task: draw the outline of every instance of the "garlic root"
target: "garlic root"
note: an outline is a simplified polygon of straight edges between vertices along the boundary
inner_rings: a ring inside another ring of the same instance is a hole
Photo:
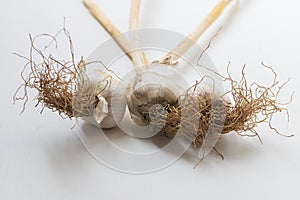
[[[21,74],[24,83],[19,87],[14,96],[14,101],[19,100],[23,100],[24,104],[22,112],[24,111],[28,98],[28,89],[33,89],[37,91],[37,105],[41,104],[43,107],[41,113],[46,108],[48,108],[54,112],[58,112],[63,118],[67,117],[71,119],[76,118],[88,119],[98,123],[103,128],[111,128],[117,125],[113,118],[111,110],[110,99],[115,97],[111,97],[111,90],[117,85],[117,80],[103,71],[102,74],[96,81],[91,79],[86,72],[86,67],[92,63],[87,63],[82,59],[76,64],[72,41],[70,34],[64,26],[54,37],[48,34],[41,34],[34,37],[30,36],[31,45],[29,58],[15,54],[27,60],[27,62]],[[57,43],[56,37],[63,32],[68,39],[71,57],[70,61],[63,61],[55,58],[43,50],[38,49],[35,44],[36,40],[41,37],[49,38],[52,42],[49,44]],[[40,58],[41,62],[38,61]]]

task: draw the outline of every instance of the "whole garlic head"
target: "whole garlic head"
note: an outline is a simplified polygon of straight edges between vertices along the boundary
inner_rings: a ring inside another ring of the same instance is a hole
[[[164,106],[168,104],[171,105],[175,105],[179,102],[177,102],[177,97],[169,88],[165,86],[160,84],[150,83],[151,84],[146,84],[136,88],[130,96],[128,103],[128,109],[129,109],[132,120],[138,125],[142,126],[146,126],[150,124],[150,117],[149,113],[151,109],[151,107],[156,105],[158,104],[162,106]]]
[[[116,98],[120,98],[121,96],[125,96],[125,94],[121,94],[121,92],[113,92],[118,83],[116,79],[104,72],[100,72],[94,72],[89,75],[83,76],[82,80],[80,80],[79,85],[76,92],[73,96],[73,109],[76,117],[82,118],[86,122],[98,126],[102,128],[112,128],[116,126],[116,120],[121,120],[125,112],[125,108],[120,107],[118,113],[118,118],[114,117],[112,112],[111,103],[112,99]]]
[[[114,116],[112,109],[112,101],[115,99],[124,98],[125,94],[119,91],[114,91],[117,86],[119,82],[115,79],[111,78],[109,84],[107,84],[107,82],[100,81],[97,83],[96,92],[98,100],[98,102],[94,109],[93,118],[96,123],[102,128],[112,128],[116,126],[117,124],[116,120],[117,121],[121,121],[125,113],[125,106],[119,105],[118,110],[117,116]],[[102,85],[105,84],[107,85]]]

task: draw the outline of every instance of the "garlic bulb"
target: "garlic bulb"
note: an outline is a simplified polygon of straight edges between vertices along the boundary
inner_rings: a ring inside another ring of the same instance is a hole
[[[159,107],[163,107],[167,105],[178,105],[178,97],[185,91],[188,86],[187,82],[186,82],[178,71],[172,67],[159,64],[153,63],[147,67],[149,68],[140,68],[139,73],[133,78],[130,86],[131,90],[128,95],[127,105],[129,110],[132,121],[139,126],[144,127],[150,125],[150,119],[151,121],[150,113]]]
[[[111,103],[114,98],[124,98],[125,94],[123,94],[119,92],[113,92],[116,87],[118,83],[118,81],[114,79],[112,79],[108,89],[107,87],[101,94],[97,96],[99,100],[94,112],[93,119],[99,124],[101,128],[111,128],[115,127],[117,123],[116,120],[118,121],[122,120],[123,117],[125,112],[125,106],[123,106],[119,105],[118,110],[117,116],[114,116],[113,112],[112,111],[112,103]]]
[[[79,85],[77,91],[74,95],[73,102],[74,113],[76,113],[76,116],[81,117],[87,123],[102,127],[103,128],[112,128],[116,126],[116,120],[121,120],[124,115],[125,111],[125,107],[120,107],[118,110],[117,116],[114,116],[112,112],[111,103],[112,99],[121,97],[126,95],[119,92],[113,92],[118,83],[116,79],[104,72],[96,73],[93,71],[90,76],[89,73],[79,81]]]
[[[149,84],[143,85],[135,90],[133,92],[128,102],[128,108],[130,112],[132,120],[137,124],[141,126],[145,126],[149,125],[150,121],[150,117],[149,114],[151,107],[157,104],[164,106],[168,104],[175,105],[177,104],[177,97],[168,87],[158,84],[156,84],[152,83],[154,84]]]

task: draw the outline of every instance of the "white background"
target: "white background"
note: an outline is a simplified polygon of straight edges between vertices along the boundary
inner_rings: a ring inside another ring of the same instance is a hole
[[[259,67],[262,61],[271,66],[278,72],[279,80],[284,81],[289,77],[292,79],[282,94],[282,99],[287,99],[291,92],[295,91],[294,100],[289,106],[291,120],[288,125],[284,117],[275,119],[276,124],[283,133],[295,133],[295,137],[290,139],[284,138],[269,130],[267,126],[262,125],[257,128],[264,142],[263,146],[255,139],[243,138],[233,133],[224,136],[217,147],[226,156],[224,161],[214,154],[210,155],[197,169],[193,170],[194,163],[182,158],[166,169],[154,173],[139,175],[126,174],[114,171],[97,162],[86,152],[76,134],[71,128],[74,121],[63,120],[54,113],[46,111],[41,116],[38,109],[34,109],[31,102],[24,113],[20,116],[21,104],[12,105],[12,97],[21,80],[19,75],[24,61],[14,56],[12,52],[27,55],[29,46],[28,34],[54,33],[61,28],[64,15],[67,19],[67,25],[72,35],[77,55],[87,56],[94,48],[109,38],[108,34],[102,29],[88,13],[79,0],[19,0],[15,1],[2,1],[0,12],[0,50],[1,60],[0,137],[0,200],[23,199],[137,199],[252,199],[300,199],[300,174],[299,103],[299,95],[300,39],[300,22],[299,1],[293,0],[242,0],[238,10],[220,34],[208,52],[221,72],[230,60],[233,72],[238,74],[243,64],[248,64],[247,73],[261,79],[269,77]],[[190,0],[181,1],[167,0],[143,0],[142,5],[140,23],[140,27],[158,27],[188,34],[218,1]],[[97,2],[116,25],[123,31],[128,31],[130,0],[97,0]]]

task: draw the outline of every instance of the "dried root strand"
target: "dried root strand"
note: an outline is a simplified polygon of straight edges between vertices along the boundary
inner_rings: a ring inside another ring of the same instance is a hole
[[[89,91],[90,82],[85,72],[86,65],[91,63],[85,63],[82,58],[76,64],[71,35],[65,27],[54,36],[47,34],[41,34],[34,37],[30,36],[30,50],[29,59],[16,53],[16,55],[25,59],[28,61],[24,67],[21,76],[23,80],[23,84],[18,89],[13,97],[14,101],[20,100],[24,101],[22,113],[25,109],[25,107],[28,100],[28,89],[32,89],[38,92],[36,98],[37,102],[36,106],[41,104],[43,108],[42,107],[41,114],[45,108],[47,108],[54,112],[58,112],[60,116],[69,118],[78,117],[89,116],[96,105],[98,101],[94,91]],[[60,33],[64,33],[68,40],[70,53],[70,60],[65,61],[54,58],[51,54],[46,53],[47,48],[54,43],[57,48],[57,37]],[[36,47],[36,40],[42,38],[51,38],[51,43],[42,50],[41,50]],[[76,98],[73,97],[75,93]]]
[[[224,82],[229,82],[231,86],[231,90],[225,93],[225,95],[217,97],[211,93],[207,92],[197,92],[201,86],[201,81],[196,83],[193,87],[189,88],[187,92],[183,95],[182,104],[177,106],[168,105],[164,107],[168,114],[151,113],[151,125],[158,127],[163,127],[162,131],[167,137],[172,137],[177,134],[181,134],[183,138],[191,139],[194,146],[201,146],[204,142],[205,136],[211,132],[218,131],[223,134],[234,131],[243,136],[256,136],[261,140],[255,129],[257,125],[264,122],[268,122],[270,129],[280,134],[275,128],[271,126],[271,121],[274,114],[284,111],[288,112],[277,100],[281,90],[286,83],[279,85],[279,81],[277,81],[277,75],[272,68],[267,66],[262,63],[263,66],[271,70],[274,75],[274,82],[269,86],[261,85],[255,82],[248,84],[245,75],[245,65],[242,70],[242,77],[240,81],[233,80],[228,71],[228,77],[221,76]],[[232,96],[232,102],[225,100],[225,96]],[[250,131],[253,134],[245,134]]]

